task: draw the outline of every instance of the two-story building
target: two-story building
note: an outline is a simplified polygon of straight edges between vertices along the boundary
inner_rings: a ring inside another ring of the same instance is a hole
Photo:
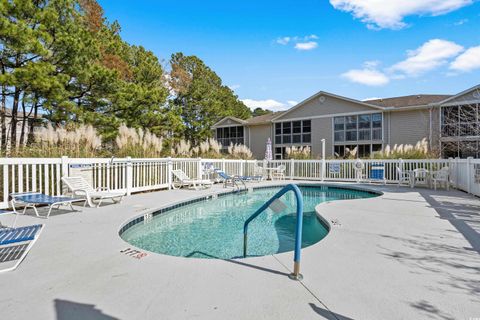
[[[282,159],[285,155],[285,148],[291,146],[310,146],[313,158],[321,158],[322,139],[326,139],[326,156],[344,155],[346,148],[352,149],[358,147],[358,155],[362,157],[383,149],[386,145],[415,144],[424,138],[428,140],[430,147],[440,151],[446,157],[455,157],[480,156],[480,84],[455,95],[429,95],[425,94],[361,101],[321,91],[301,102],[289,110],[255,117],[245,120],[227,117],[216,123],[213,128],[216,139],[224,146],[234,143],[246,144],[257,159],[263,159],[267,139],[271,138],[273,145],[273,155],[275,159]]]

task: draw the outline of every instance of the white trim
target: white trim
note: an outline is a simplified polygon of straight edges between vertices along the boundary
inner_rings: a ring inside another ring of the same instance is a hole
[[[231,125],[226,125],[218,126],[218,124],[228,119],[238,122],[238,124],[243,125],[247,124],[247,121],[231,116],[228,116],[223,118],[214,124],[213,123],[212,128],[222,127],[226,127]]]
[[[441,101],[436,104],[442,105],[447,102],[455,99],[463,95],[475,90],[480,90],[480,84],[475,86],[474,86],[459,93],[446,99]]]
[[[443,107],[458,106],[469,104],[480,104],[480,99],[478,100],[471,100],[463,101],[453,102],[445,104],[439,105],[439,107]]]
[[[278,123],[292,121],[309,120],[323,118],[327,118],[332,117],[330,118],[341,116],[360,115],[367,114],[371,114],[383,112],[385,110],[379,110],[377,111],[371,110],[367,111],[351,112],[342,113],[339,113],[323,115],[306,117],[292,118],[288,118],[284,120],[278,120],[274,121],[272,120],[273,123]]]
[[[319,91],[319,92],[304,100],[277,117],[272,118],[272,122],[303,106],[306,103],[322,95],[329,96],[338,99],[354,103],[363,106],[371,107],[371,108],[379,110],[383,110],[386,108],[379,106],[375,105],[366,103],[361,101],[337,95],[327,92],[323,91]]]

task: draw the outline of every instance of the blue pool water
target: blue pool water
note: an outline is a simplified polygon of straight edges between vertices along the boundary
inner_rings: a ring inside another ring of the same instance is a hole
[[[223,259],[238,258],[242,256],[243,248],[243,225],[246,219],[251,215],[278,191],[280,187],[254,189],[251,193],[232,193],[213,199],[204,200],[176,208],[154,216],[150,221],[137,223],[123,232],[121,236],[124,240],[137,247],[148,251],[175,256],[202,258],[219,258]],[[287,205],[286,209],[279,213],[275,213],[268,208],[249,225],[248,238],[248,256],[259,256],[290,251],[294,250],[296,214],[295,207],[296,202],[293,193],[289,192],[280,199]],[[304,212],[302,248],[315,244],[327,235],[328,230],[316,215],[314,207],[322,202],[335,200],[369,198],[377,195],[371,192],[321,186],[300,186],[304,200]]]

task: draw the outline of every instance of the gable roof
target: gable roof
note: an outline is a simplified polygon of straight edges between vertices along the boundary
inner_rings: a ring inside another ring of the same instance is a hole
[[[396,97],[380,99],[369,100],[365,101],[365,102],[386,108],[401,108],[419,106],[423,106],[435,103],[438,103],[452,96],[450,95],[441,95],[424,94],[420,95],[412,95]]]
[[[248,123],[244,120],[231,116],[228,116],[221,119],[212,126],[212,127],[216,127],[217,126],[226,120],[229,119],[233,121],[237,122],[241,124],[245,124]]]
[[[358,100],[338,95],[324,91],[320,91],[315,94],[299,103],[293,107],[279,115],[271,119],[275,120],[299,108],[305,104],[318,97],[322,96],[327,96],[346,101],[351,102],[358,104],[362,106],[366,106],[375,109],[383,110],[384,108],[383,107]]]
[[[449,97],[441,101],[439,101],[439,104],[443,104],[450,101],[455,99],[470,92],[477,90],[480,90],[480,84],[478,85],[477,85],[461,92],[455,95]]]
[[[275,112],[263,115],[250,118],[246,120],[247,124],[250,125],[257,125],[261,124],[270,123],[273,118],[280,116],[286,112],[287,111],[277,111],[279,112]]]

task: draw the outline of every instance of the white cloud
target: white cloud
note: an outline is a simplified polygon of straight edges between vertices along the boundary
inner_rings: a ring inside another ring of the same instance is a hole
[[[252,110],[259,107],[263,109],[266,109],[274,111],[279,111],[288,109],[289,106],[287,104],[277,101],[273,99],[260,100],[246,99],[242,99],[241,101]]]
[[[466,6],[472,4],[475,0],[330,0],[331,5],[336,9],[349,12],[356,18],[367,24],[368,28],[382,28],[399,29],[403,28],[407,25],[403,20],[405,17],[413,15],[428,15],[435,16],[445,14]]]
[[[370,86],[381,86],[386,84],[390,81],[388,77],[383,73],[377,70],[365,68],[363,69],[352,69],[347,72],[342,74],[342,76],[352,82],[358,83]]]
[[[283,45],[286,45],[292,40],[291,37],[279,37],[281,38],[277,38],[276,43]]]
[[[295,45],[295,49],[302,51],[305,51],[312,50],[318,47],[318,43],[314,41],[308,41],[310,42],[306,42],[296,43]]]
[[[376,69],[380,65],[380,61],[366,61],[363,65],[363,69],[353,69],[346,72],[342,74],[342,76],[352,82],[358,83],[371,86],[381,86],[387,84],[390,80],[386,74]]]
[[[439,39],[433,39],[428,41],[418,48],[407,52],[409,58],[394,65],[389,70],[393,72],[398,71],[410,76],[416,76],[432,70],[448,62],[448,59],[453,58],[463,51],[463,47],[453,42]]]
[[[294,106],[298,104],[298,102],[293,100],[288,100],[287,102],[290,106]]]
[[[310,34],[312,35],[302,36],[288,36],[280,37],[275,40],[276,43],[282,45],[287,45],[291,43],[294,47],[295,49],[304,51],[306,50],[310,50],[314,49],[318,47],[318,43],[312,40],[316,40],[320,37],[314,34]]]
[[[233,84],[235,85],[230,85],[229,88],[233,91],[241,87],[239,84]]]
[[[480,68],[480,46],[470,48],[456,58],[450,65],[450,69],[457,71],[464,72],[472,71],[472,70]]]

